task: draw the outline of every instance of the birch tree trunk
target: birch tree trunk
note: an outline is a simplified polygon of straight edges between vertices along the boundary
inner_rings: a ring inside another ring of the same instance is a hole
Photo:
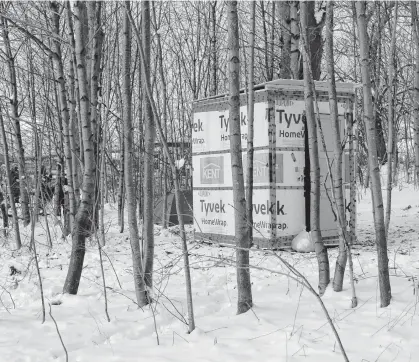
[[[348,239],[346,233],[346,220],[343,189],[342,174],[342,146],[340,134],[341,129],[338,114],[338,110],[336,90],[334,61],[333,50],[333,2],[327,2],[326,32],[326,55],[328,82],[329,101],[331,125],[333,137],[332,139],[334,154],[332,174],[331,174],[333,193],[333,199],[336,215],[337,227],[339,235],[339,253],[337,257],[334,277],[333,282],[333,287],[334,291],[338,292],[342,291],[345,270],[348,257],[346,243]]]
[[[238,297],[237,314],[245,313],[253,306],[252,297],[249,264],[249,253],[250,243],[246,219],[246,205],[244,183],[242,160],[241,135],[240,124],[240,86],[239,81],[240,71],[239,48],[239,35],[237,5],[237,1],[228,1],[228,45],[229,53],[228,57],[229,63],[228,69],[229,85],[229,108],[230,145],[233,186],[233,197],[235,226],[236,252],[237,279]]]
[[[81,167],[79,162],[80,154],[80,149],[78,133],[78,122],[76,112],[76,92],[75,85],[76,83],[74,67],[75,61],[74,51],[68,63],[69,75],[68,74],[69,82],[69,101],[70,105],[69,116],[69,134],[70,146],[72,157],[72,174],[67,176],[72,179],[72,183],[74,199],[73,211],[70,204],[70,213],[74,212],[71,218],[73,222],[79,205],[80,199],[79,175],[81,172]],[[70,2],[66,1],[67,15],[67,23],[68,25],[70,42],[75,50],[73,22],[71,14]]]
[[[15,233],[15,238],[16,248],[20,249],[22,245],[19,227],[18,217],[14,199],[12,188],[11,167],[9,157],[8,147],[5,129],[4,124],[2,108],[0,102],[0,130],[2,141],[3,150],[4,158],[6,169],[6,178],[7,188],[9,199],[10,209],[11,207],[13,225]],[[7,197],[6,195],[3,197]]]
[[[282,41],[281,44],[282,48],[281,55],[281,62],[280,79],[291,79],[291,71],[290,67],[291,57],[291,30],[290,7],[290,1],[280,1],[279,4],[279,10],[281,18],[281,37]]]
[[[330,281],[330,277],[329,262],[326,248],[323,243],[320,226],[320,169],[318,145],[317,134],[317,127],[314,110],[313,91],[314,93],[313,81],[311,72],[310,53],[307,38],[307,1],[300,2],[300,11],[301,31],[304,50],[303,56],[304,89],[306,112],[306,123],[308,132],[309,142],[310,172],[311,187],[310,200],[310,217],[311,239],[313,240],[319,268],[319,294],[323,295]]]
[[[192,289],[190,271],[189,258],[183,215],[181,208],[181,195],[176,166],[173,158],[171,154],[157,113],[157,109],[153,99],[150,83],[150,79],[148,77],[144,79],[145,92],[150,104],[151,110],[153,113],[159,135],[161,141],[172,171],[175,194],[175,198],[178,221],[179,221],[180,236],[182,241],[182,247],[185,275],[185,279],[187,299],[188,317],[188,332],[191,333],[195,328],[195,324],[193,308]],[[143,69],[147,68],[146,61],[146,57],[138,30],[135,26],[135,24],[131,13],[128,8],[127,12],[136,34],[137,40],[139,45],[141,61]]]
[[[251,2],[251,28],[249,46],[249,64],[248,87],[248,101],[247,105],[248,123],[247,152],[247,178],[246,182],[247,186],[246,203],[246,210],[248,231],[249,243],[251,246],[253,239],[253,162],[254,150],[253,146],[254,130],[254,56],[255,52],[254,48],[255,42],[255,14],[256,2]]]
[[[211,1],[210,6],[210,12],[211,23],[210,27],[211,35],[210,33],[211,51],[211,74],[210,95],[213,96],[217,95],[217,88],[218,90],[217,81],[217,71],[218,65],[217,61],[216,34],[216,11],[217,1]]]
[[[10,85],[12,94],[10,99],[11,115],[14,122],[14,133],[18,164],[20,196],[22,216],[25,227],[30,223],[29,198],[27,187],[25,169],[25,163],[24,150],[21,133],[18,105],[18,91],[14,56],[11,48],[7,20],[3,17],[1,17],[2,32],[5,51],[4,54],[7,60]]]
[[[137,302],[141,307],[149,303],[149,298],[145,286],[139,235],[137,220],[136,195],[135,186],[133,180],[133,171],[125,173],[125,187],[127,199],[127,205],[129,232],[132,255],[134,280]],[[131,79],[131,29],[128,14],[124,11],[123,36],[123,90],[122,94],[123,98],[124,132],[124,151],[125,155],[124,160],[125,166],[125,170],[133,170],[133,139],[132,108]],[[125,5],[128,12],[130,7],[130,2],[126,2]]]
[[[377,153],[376,130],[374,119],[371,86],[371,78],[369,66],[369,42],[367,33],[366,12],[365,14],[366,1],[356,1],[357,20],[359,37],[361,67],[361,71],[363,87],[364,116],[366,128],[368,151],[368,157],[373,208],[374,223],[376,236],[376,242],[378,258],[378,269],[381,307],[385,307],[390,304],[391,296],[391,291],[388,262],[386,232],[385,234],[384,211],[380,175]]]
[[[154,252],[154,204],[153,200],[154,196],[154,160],[155,126],[150,101],[146,95],[144,95],[145,125],[144,148],[145,148],[144,167],[144,232],[143,238],[144,244],[143,251],[144,255],[145,273],[144,272],[146,286],[151,289],[153,284],[152,278],[153,276]],[[145,67],[141,67],[143,72],[142,77],[143,82],[149,82],[150,78],[151,65],[150,58],[151,37],[150,32],[150,1],[144,1],[141,3],[142,11],[142,43],[144,48],[145,58]]]
[[[389,77],[388,104],[388,131],[387,154],[388,163],[387,174],[387,195],[385,217],[385,227],[386,237],[388,240],[388,234],[390,222],[391,214],[392,190],[393,184],[393,150],[395,143],[395,136],[396,138],[394,123],[394,100],[396,89],[395,59],[396,43],[397,18],[398,16],[398,2],[395,0],[395,5],[391,40],[389,62],[389,69],[388,73]]]
[[[348,231],[345,212],[343,187],[342,180],[342,146],[340,134],[341,129],[338,114],[338,109],[336,89],[333,44],[333,23],[334,1],[329,1],[326,6],[326,58],[328,74],[328,88],[331,125],[333,136],[332,140],[334,153],[333,170],[327,155],[323,132],[321,132],[324,149],[327,159],[327,163],[330,174],[332,197],[336,214],[336,224],[339,235],[339,254],[336,262],[335,275],[333,281],[333,289],[336,291],[341,291],[343,286],[344,273],[347,259],[349,258],[349,267],[352,298],[352,306],[354,309],[357,305],[357,300],[353,275],[353,267],[351,251],[351,240]],[[352,128],[353,126],[352,107],[350,107],[347,114],[348,131],[347,134],[350,138],[350,152],[353,152],[353,135]],[[349,162],[353,162],[353,158],[349,156]],[[349,166],[353,171],[353,165]]]
[[[64,75],[64,70],[60,42],[57,40],[60,33],[60,15],[58,4],[56,1],[51,1],[50,5],[52,17],[53,32],[57,37],[52,39],[55,49],[55,54],[54,59],[56,66],[56,78],[59,88],[59,95],[60,109],[62,116],[63,123],[64,143],[65,164],[67,172],[67,180],[70,214],[70,231],[74,222],[74,216],[76,212],[73,187],[73,174],[72,165],[73,167],[70,139],[70,117],[67,99],[66,81]]]
[[[299,46],[300,30],[299,21],[300,23],[299,16],[299,1],[290,1],[290,6],[291,36],[290,59],[290,63],[291,73],[292,79],[300,79],[300,59],[299,61],[300,55]]]
[[[168,107],[167,102],[168,97],[167,90],[166,78],[164,73],[163,58],[163,49],[161,43],[161,38],[159,33],[157,33],[158,62],[159,69],[159,73],[161,80],[162,103],[163,129],[165,137],[167,138]],[[162,166],[161,178],[162,177],[161,184],[162,182],[162,213],[161,217],[162,223],[162,228],[165,229],[167,228],[168,219],[167,214],[167,202],[168,198],[167,185],[168,170],[167,165],[167,159],[163,151],[161,167]],[[154,22],[157,24],[155,10],[154,12]]]
[[[414,101],[414,145],[415,165],[414,178],[416,187],[419,187],[419,20],[417,10],[417,1],[411,1],[412,24],[413,28],[415,47],[415,66],[414,89],[414,93],[413,97]]]
[[[80,102],[80,116],[82,127],[84,161],[83,180],[81,191],[81,201],[74,222],[74,226],[72,232],[72,250],[69,267],[64,287],[64,293],[77,294],[82,271],[85,253],[85,243],[86,237],[90,235],[93,213],[93,206],[95,190],[95,183],[96,165],[95,161],[93,137],[89,114],[90,104],[87,83],[85,44],[82,19],[82,8],[85,4],[80,1],[74,1],[74,10],[75,48],[77,64],[78,82]]]

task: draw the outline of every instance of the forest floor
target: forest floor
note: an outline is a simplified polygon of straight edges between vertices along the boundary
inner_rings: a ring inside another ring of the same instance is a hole
[[[272,271],[286,272],[279,260],[263,250],[252,250],[250,263],[263,269],[252,269],[254,308],[244,315],[236,315],[237,294],[235,268],[225,264],[234,259],[234,249],[194,243],[189,243],[196,331],[188,335],[185,321],[187,311],[181,245],[175,229],[163,230],[156,226],[155,234],[156,246],[154,298],[158,301],[156,310],[136,308],[131,256],[127,230],[121,234],[117,225],[117,212],[113,206],[107,205],[107,244],[104,248],[104,261],[110,322],[105,319],[104,296],[98,250],[94,243],[88,242],[84,268],[78,295],[61,295],[71,251],[71,241],[62,239],[60,229],[51,216],[49,220],[53,243],[53,249],[48,248],[44,220],[36,227],[36,238],[47,310],[46,320],[43,325],[39,283],[32,254],[28,247],[30,228],[23,229],[25,247],[18,251],[13,250],[13,239],[1,240],[0,257],[0,362],[65,361],[65,354],[54,323],[49,314],[49,302],[70,361],[163,361],[194,362],[295,361],[318,362],[343,360],[338,344],[317,300],[297,282]],[[358,244],[354,249],[354,268],[359,306],[352,310],[349,279],[345,277],[343,293],[335,293],[329,285],[323,300],[334,322],[350,361],[418,361],[419,347],[418,271],[419,267],[419,192],[409,188],[394,191],[392,217],[388,248],[393,298],[389,307],[380,309],[371,199],[369,192],[363,193],[358,208]],[[317,261],[314,253],[304,254],[281,252],[282,256],[302,272],[316,288],[317,282]],[[332,277],[338,249],[329,249]],[[11,275],[13,267],[17,272]]]

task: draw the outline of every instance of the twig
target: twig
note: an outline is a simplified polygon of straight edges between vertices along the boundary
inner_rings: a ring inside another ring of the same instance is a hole
[[[111,260],[107,253],[102,249],[101,250],[103,253],[107,258],[110,263],[113,270],[119,286],[120,288],[121,290],[122,288],[122,286],[119,279],[115,269]]]
[[[11,294],[4,286],[0,285],[1,288],[7,293],[8,293],[9,296],[11,300],[13,305],[13,309],[16,309],[15,303],[13,298]]]
[[[64,343],[58,327],[57,323],[52,314],[51,305],[49,302],[49,314],[55,325],[56,329],[58,335],[65,353],[66,357],[66,362],[68,362],[68,353]]]
[[[107,319],[108,322],[110,322],[110,319],[108,311],[108,305],[107,296],[106,285],[104,269],[103,264],[102,251],[102,247],[96,233],[95,232],[96,235],[98,248],[100,260],[100,264],[101,272],[102,276],[103,288],[105,303],[105,312]]]
[[[173,333],[173,345],[174,343],[174,334],[178,335],[179,337],[183,339],[183,340],[189,344],[189,341],[187,340],[176,332],[174,330]]]

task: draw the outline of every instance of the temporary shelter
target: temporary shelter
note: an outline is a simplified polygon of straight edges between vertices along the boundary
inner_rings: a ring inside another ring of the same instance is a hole
[[[310,165],[307,133],[305,129],[305,120],[304,82],[297,80],[276,80],[255,87],[254,114],[254,156],[253,213],[254,243],[264,247],[288,247],[295,236],[304,229],[310,230]],[[229,125],[229,104],[227,95],[221,95],[193,102],[192,153],[193,177],[193,204],[195,236],[222,242],[234,242],[234,229],[233,186],[231,167]],[[333,160],[333,138],[329,108],[328,87],[327,82],[315,82],[320,118],[326,145],[326,152],[324,152],[319,134],[319,152],[321,179],[320,223],[323,239],[326,245],[335,245],[338,241],[338,232],[333,211],[329,172],[326,160],[326,155]],[[343,172],[348,229],[354,236],[356,211],[355,182],[355,158],[353,132],[353,119],[354,85],[350,83],[336,83],[341,136],[344,143]],[[244,172],[246,172],[247,122],[247,96],[243,91],[240,100],[240,114]]]

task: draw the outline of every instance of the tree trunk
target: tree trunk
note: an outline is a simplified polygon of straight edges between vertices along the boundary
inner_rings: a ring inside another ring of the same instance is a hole
[[[360,51],[362,81],[363,85],[364,119],[366,125],[367,143],[369,152],[368,156],[372,198],[373,202],[373,211],[378,259],[378,267],[381,307],[385,307],[390,304],[391,296],[391,289],[389,275],[387,247],[387,243],[385,229],[383,204],[380,174],[377,153],[376,130],[373,115],[373,105],[371,87],[371,81],[369,65],[369,44],[367,32],[366,16],[365,11],[366,5],[366,1],[357,1],[356,4]]]
[[[175,199],[181,239],[182,239],[182,248],[184,264],[186,289],[187,295],[188,321],[188,329],[189,333],[195,329],[195,325],[193,309],[192,291],[190,271],[188,250],[183,218],[180,201],[181,196],[175,163],[171,154],[164,134],[162,128],[161,123],[158,117],[157,110],[152,95],[150,80],[148,77],[144,79],[145,91],[147,97],[155,120],[160,139],[162,143],[172,171],[175,193]],[[143,70],[147,67],[145,51],[144,53],[141,39],[138,30],[135,26],[132,16],[128,9],[128,13],[131,23],[134,28],[139,46]]]
[[[162,89],[161,88],[162,96],[162,105],[163,125],[164,123],[163,129],[165,137],[167,138],[167,125],[168,119],[167,112],[168,108],[167,101],[167,91],[166,78],[164,73],[163,60],[163,47],[162,49],[160,34],[157,32],[158,61],[159,69],[159,73],[161,81]],[[168,222],[167,213],[167,176],[168,178],[167,169],[167,159],[163,151],[162,158],[162,168],[161,172],[162,180],[161,179],[162,187],[162,216],[161,214],[162,222],[162,228],[165,229],[167,228],[167,220]]]
[[[279,4],[279,10],[281,18],[281,45],[282,49],[281,54],[281,62],[280,79],[291,79],[290,63],[291,59],[291,29],[290,6],[290,1],[280,1]]]
[[[395,61],[397,20],[398,14],[398,3],[396,0],[395,5],[391,41],[390,47],[389,66],[389,79],[388,102],[388,131],[387,154],[388,163],[387,172],[387,194],[385,220],[385,227],[386,237],[388,241],[388,232],[390,223],[393,179],[393,150],[395,143],[395,139],[397,135],[394,128],[394,107],[396,87]]]
[[[210,2],[211,20],[211,26],[210,30],[211,32],[210,36],[211,48],[211,74],[210,95],[213,96],[217,95],[217,70],[218,66],[217,59],[216,36],[216,11],[217,1]]]
[[[9,199],[9,203],[11,208],[13,225],[15,233],[15,238],[16,248],[20,249],[22,245],[21,240],[19,226],[18,217],[14,199],[12,191],[11,168],[9,157],[8,147],[5,129],[4,125],[2,108],[0,102],[0,129],[2,140],[4,158],[6,169],[6,181]]]
[[[154,251],[154,204],[153,200],[154,196],[154,154],[155,132],[155,124],[150,102],[147,96],[144,94],[145,114],[145,129],[144,146],[145,150],[144,165],[144,232],[143,239],[145,244],[143,249],[145,262],[145,281],[148,288],[152,288],[153,283],[152,279],[153,275]],[[150,34],[150,1],[142,1],[142,43],[144,48],[145,58],[145,68],[142,67],[143,75],[142,73],[143,82],[149,82],[151,69],[150,56],[151,39]]]
[[[27,226],[30,222],[29,201],[29,197],[27,187],[25,169],[25,163],[24,150],[21,133],[18,105],[18,93],[15,63],[15,57],[12,53],[7,22],[4,17],[1,17],[2,32],[5,51],[4,54],[7,60],[10,85],[12,89],[12,97],[10,100],[12,118],[14,122],[14,131],[17,154],[19,177],[20,199],[22,215],[24,226]]]
[[[79,205],[80,199],[79,174],[81,174],[81,169],[79,161],[80,155],[80,146],[78,140],[78,124],[76,112],[76,94],[75,83],[76,83],[74,67],[75,61],[75,56],[74,52],[70,58],[68,66],[69,70],[69,75],[68,75],[70,87],[69,92],[69,101],[70,105],[69,116],[69,128],[68,130],[71,154],[72,166],[71,165],[72,174],[66,176],[72,180],[69,184],[73,189],[73,207],[70,201],[70,213],[73,213],[70,217],[72,226],[74,223],[74,219]],[[69,30],[69,34],[71,45],[75,48],[73,24],[70,8],[70,2],[66,1],[67,13],[67,22]]]
[[[69,204],[70,222],[70,231],[74,222],[74,216],[76,212],[73,183],[73,163],[71,150],[70,135],[71,124],[70,123],[70,114],[67,101],[67,96],[66,81],[64,75],[64,70],[60,43],[57,38],[53,38],[53,43],[55,47],[55,56],[54,58],[56,66],[56,80],[59,87],[60,107],[63,123],[64,143],[65,165],[67,176],[67,191]],[[52,1],[50,4],[53,28],[53,33],[58,37],[60,33],[60,14],[57,1]]]
[[[313,80],[311,72],[311,58],[307,37],[308,28],[307,23],[307,1],[302,1],[300,7],[301,31],[304,50],[303,55],[304,90],[306,110],[306,124],[308,132],[309,144],[310,170],[311,189],[310,198],[310,232],[314,245],[318,262],[319,272],[319,294],[323,295],[330,281],[330,277],[329,262],[326,248],[323,243],[320,226],[320,168],[317,135],[317,127],[314,110],[313,94],[314,90],[313,84]]]
[[[139,231],[137,222],[136,195],[135,186],[133,180],[133,136],[132,113],[132,105],[131,82],[130,78],[131,70],[131,31],[129,19],[127,12],[124,12],[123,35],[123,90],[122,94],[123,98],[124,132],[124,136],[125,170],[129,171],[125,173],[125,187],[127,199],[129,232],[132,255],[134,280],[137,302],[141,307],[149,303],[149,297],[145,287],[144,277],[140,245]],[[128,12],[130,7],[130,2],[126,2],[125,5]]]
[[[246,182],[247,186],[246,203],[246,211],[249,242],[252,246],[253,238],[253,162],[254,150],[253,146],[254,130],[254,56],[255,52],[254,48],[255,40],[255,12],[256,2],[251,2],[251,27],[249,45],[249,63],[248,86],[248,101],[247,105],[248,125],[247,150],[247,178]]]
[[[334,154],[332,174],[330,176],[334,195],[333,199],[336,215],[337,227],[339,235],[339,253],[337,257],[334,277],[333,282],[333,287],[334,291],[338,292],[342,291],[345,270],[348,256],[346,244],[348,240],[346,230],[347,230],[344,200],[342,174],[342,144],[340,134],[340,123],[338,115],[338,110],[336,90],[334,61],[333,48],[333,2],[327,2],[326,32],[326,55],[328,82],[329,101],[331,125],[333,136],[332,141]]]
[[[419,187],[419,20],[417,10],[417,1],[411,1],[412,22],[414,35],[415,47],[415,66],[414,89],[414,93],[413,97],[414,101],[414,144],[415,166],[414,176],[415,182],[416,187]]]
[[[310,54],[310,60],[312,75],[313,80],[320,80],[321,70],[321,63],[323,52],[323,47],[322,30],[324,26],[325,22],[325,13],[323,10],[322,16],[318,22],[317,17],[315,6],[315,1],[307,1],[307,10],[306,14],[307,20],[307,31],[309,42]]]
[[[86,237],[90,235],[95,187],[95,180],[96,168],[94,151],[93,136],[90,121],[89,113],[90,105],[87,84],[85,45],[82,18],[82,2],[76,1],[74,4],[74,10],[75,48],[77,63],[78,82],[80,102],[80,116],[82,127],[84,161],[83,178],[83,182],[81,192],[81,201],[74,222],[74,226],[72,232],[72,250],[69,267],[64,287],[64,293],[77,294],[80,281],[85,253],[85,243]]]
[[[299,44],[300,34],[300,30],[299,21],[300,23],[299,14],[299,1],[291,1],[290,4],[291,36],[290,59],[290,67],[292,79],[301,79],[300,74],[300,63],[299,59],[300,57]]]
[[[231,161],[233,184],[233,197],[235,226],[236,252],[237,278],[238,297],[237,314],[245,313],[253,306],[252,297],[249,264],[249,253],[250,243],[246,219],[246,206],[242,160],[241,136],[240,123],[240,86],[239,81],[240,71],[239,48],[239,36],[237,6],[237,1],[230,1],[228,4],[228,43],[229,53],[228,57],[229,61],[228,71],[229,83],[229,103],[230,107],[229,111],[230,143]]]

